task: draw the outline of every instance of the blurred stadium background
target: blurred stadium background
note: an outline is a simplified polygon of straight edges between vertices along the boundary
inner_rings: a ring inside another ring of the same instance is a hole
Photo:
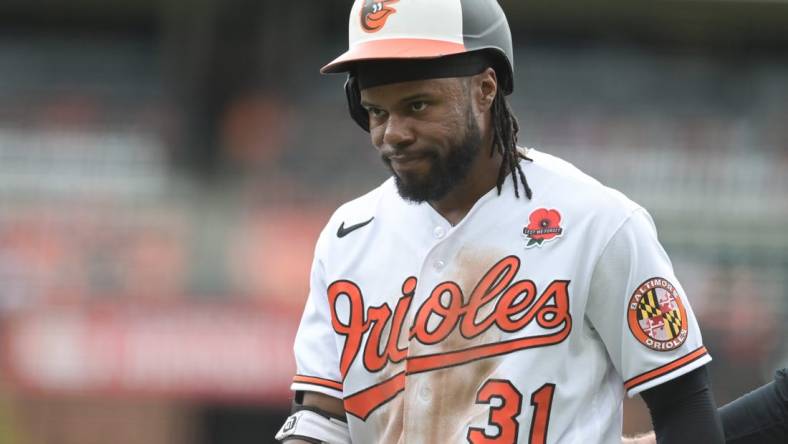
[[[268,442],[289,408],[288,382],[294,367],[290,346],[305,297],[314,240],[333,208],[384,180],[385,172],[365,136],[346,116],[341,77],[320,77],[317,69],[345,48],[348,0],[290,1],[256,0],[69,0],[0,1],[0,444],[231,444]],[[788,362],[788,45],[788,3],[780,1],[507,0],[503,2],[515,34],[517,82],[513,103],[523,127],[520,143],[558,154],[643,204],[655,216],[664,243],[702,323],[704,337],[715,358],[711,368],[717,400],[721,404],[770,379],[772,370]],[[639,401],[627,401],[626,431],[648,430],[648,417]]]

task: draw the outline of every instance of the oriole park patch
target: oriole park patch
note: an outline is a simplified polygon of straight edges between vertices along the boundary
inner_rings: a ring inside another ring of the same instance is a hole
[[[688,320],[684,306],[676,288],[668,280],[658,277],[654,277],[641,284],[633,294],[628,305],[628,324],[631,332],[640,343],[655,351],[671,351],[681,346],[686,340],[688,333]]]

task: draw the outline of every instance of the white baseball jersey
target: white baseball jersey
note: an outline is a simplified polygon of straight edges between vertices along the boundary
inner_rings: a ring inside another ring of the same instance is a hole
[[[522,166],[534,193],[532,200],[515,198],[510,177],[499,196],[495,188],[479,199],[462,221],[453,227],[428,204],[407,203],[399,196],[393,180],[337,209],[318,240],[311,276],[311,289],[295,344],[297,372],[291,389],[319,392],[343,399],[353,443],[620,443],[623,393],[632,396],[710,362],[692,310],[646,211],[616,191],[602,185],[567,162],[532,149]]]

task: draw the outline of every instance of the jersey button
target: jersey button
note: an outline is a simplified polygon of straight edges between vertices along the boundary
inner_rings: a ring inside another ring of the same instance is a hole
[[[444,228],[439,226],[437,227],[435,227],[433,233],[434,237],[438,239],[442,239],[445,236],[446,232]]]
[[[437,270],[442,270],[446,265],[446,263],[442,260],[438,260],[434,262],[434,268]]]
[[[426,402],[430,401],[431,396],[432,394],[432,390],[428,387],[425,386],[420,389],[419,393],[419,397],[422,401]]]

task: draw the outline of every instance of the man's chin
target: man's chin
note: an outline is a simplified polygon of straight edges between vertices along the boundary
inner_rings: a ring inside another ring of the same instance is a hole
[[[420,157],[409,158],[400,160],[394,159],[389,159],[388,163],[391,170],[397,175],[401,177],[407,177],[422,178],[426,177],[432,173],[434,169],[434,158],[431,156],[418,156]]]
[[[399,195],[405,200],[416,203],[420,203],[439,200],[447,195],[448,191],[442,188],[439,184],[403,178],[395,174],[394,177]]]

